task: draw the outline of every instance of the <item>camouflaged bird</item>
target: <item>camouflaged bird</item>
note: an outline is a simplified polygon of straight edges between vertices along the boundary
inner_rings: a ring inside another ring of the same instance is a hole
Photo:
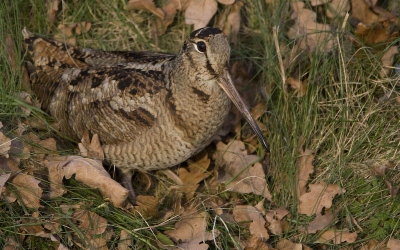
[[[131,179],[134,170],[152,170],[168,168],[181,163],[207,146],[218,132],[228,114],[232,101],[247,120],[264,146],[268,150],[267,142],[233,84],[227,68],[230,55],[230,46],[227,38],[219,29],[206,27],[192,32],[177,55],[148,52],[114,51],[108,52],[70,46],[31,33],[24,28],[23,32],[26,48],[32,58],[33,64],[28,62],[27,67],[32,84],[32,90],[42,102],[42,108],[53,116],[58,121],[61,131],[78,141],[86,131],[99,135],[106,159],[119,168],[124,175],[122,183],[130,192],[131,202],[135,199]]]

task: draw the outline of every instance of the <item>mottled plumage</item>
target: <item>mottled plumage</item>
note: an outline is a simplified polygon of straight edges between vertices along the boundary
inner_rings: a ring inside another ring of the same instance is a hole
[[[130,180],[133,170],[151,170],[167,168],[179,164],[208,145],[221,127],[230,109],[231,99],[247,119],[267,149],[267,144],[258,127],[237,93],[231,80],[227,68],[230,52],[230,48],[227,38],[220,30],[213,28],[204,28],[193,32],[184,44],[178,55],[146,52],[109,52],[73,47],[23,31],[26,47],[32,58],[34,64],[28,63],[28,70],[32,83],[32,89],[42,102],[42,108],[50,113],[58,122],[62,131],[73,138],[80,139],[87,130],[99,135],[107,160],[119,167],[125,175],[125,186],[132,189]]]

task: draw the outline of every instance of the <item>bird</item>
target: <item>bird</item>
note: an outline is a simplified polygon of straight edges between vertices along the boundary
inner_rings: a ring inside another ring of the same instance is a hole
[[[228,70],[231,48],[227,37],[219,28],[205,27],[192,32],[176,55],[157,52],[129,51],[104,51],[73,46],[35,34],[24,28],[22,32],[26,50],[30,56],[26,64],[33,92],[41,102],[41,108],[52,116],[59,124],[61,131],[71,138],[78,140],[88,131],[99,136],[106,160],[118,168],[123,174],[121,184],[129,190],[129,200],[134,204],[136,199],[132,183],[132,175],[137,170],[149,171],[169,168],[185,161],[209,145],[224,123],[233,102],[254,131],[265,150],[269,153],[269,146],[259,127],[235,87]]]

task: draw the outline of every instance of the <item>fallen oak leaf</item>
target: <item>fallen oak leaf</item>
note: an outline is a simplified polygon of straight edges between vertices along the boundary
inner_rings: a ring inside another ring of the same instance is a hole
[[[314,155],[313,155],[311,150],[307,149],[303,150],[304,142],[304,138],[300,136],[298,146],[299,144],[298,153],[299,151],[299,156],[297,164],[298,171],[296,175],[297,185],[297,191],[298,197],[299,197],[305,193],[307,184],[310,179],[310,175],[314,172],[314,168],[312,164],[314,159]]]
[[[83,183],[92,188],[98,188],[104,197],[110,200],[115,207],[120,207],[126,199],[128,195],[128,190],[123,187],[117,182],[112,179],[108,173],[98,161],[91,159],[83,158],[79,156],[69,156],[67,157],[55,157],[45,160],[45,166],[49,169],[50,192],[50,197],[52,198],[60,196],[65,193],[62,183],[63,177],[69,179],[75,174],[75,180]]]
[[[391,238],[387,243],[387,250],[396,250],[400,249],[400,240],[395,239]]]
[[[11,175],[11,173],[3,173],[5,174],[0,174],[0,196],[1,198],[1,194],[3,190],[3,188],[6,182],[7,182]]]
[[[80,152],[83,157],[88,157],[101,161],[105,160],[104,159],[104,152],[101,146],[99,138],[97,134],[93,134],[92,140],[90,140],[89,135],[89,131],[86,131],[83,136],[80,143],[78,145]]]
[[[316,242],[327,243],[331,241],[335,244],[339,244],[344,242],[351,243],[355,242],[357,238],[357,233],[355,232],[351,233],[347,230],[341,230],[333,229],[329,229],[322,234]]]
[[[349,0],[333,0],[328,3],[328,8],[327,6],[326,13],[327,17],[332,19],[335,18],[345,16],[350,10],[350,5]]]
[[[203,151],[201,155],[199,160],[195,162],[189,162],[189,171],[185,168],[181,168],[177,169],[179,178],[182,182],[182,186],[173,186],[170,188],[175,188],[181,191],[185,194],[187,200],[191,200],[194,196],[194,194],[199,185],[200,182],[208,177],[211,173],[207,171],[211,161],[208,157],[207,151]]]
[[[269,229],[271,233],[277,235],[281,235],[287,228],[287,222],[286,220],[282,220],[284,216],[285,216],[290,213],[289,212],[286,208],[282,207],[279,208],[274,210],[270,210],[266,213],[265,218],[268,223],[267,229],[268,228]]]
[[[13,177],[9,183],[13,185],[16,189],[18,195],[12,192],[10,195],[12,197],[17,198],[18,203],[22,205],[23,204],[29,208],[37,209],[43,205],[40,205],[40,200],[42,196],[43,190],[39,186],[40,181],[33,176],[25,173],[17,173],[15,177]]]
[[[258,237],[262,240],[266,240],[269,239],[269,235],[267,229],[265,228],[265,224],[266,222],[261,213],[261,212],[254,207],[249,205],[238,205],[233,208],[233,209],[232,213],[235,221],[238,222],[246,222],[251,221],[250,225],[249,226],[249,230],[251,234]]]
[[[366,44],[391,43],[390,42],[396,39],[398,35],[398,31],[391,31],[391,27],[389,23],[387,22],[373,24],[371,25],[361,22],[357,24],[356,29],[354,32],[356,36],[360,38]]]
[[[379,15],[378,15],[372,11],[371,11],[370,7],[366,2],[365,0],[350,0],[352,9],[351,14],[352,17],[357,19],[361,21],[363,23],[368,25],[371,24],[376,23],[379,19]]]
[[[313,221],[307,226],[307,232],[311,234],[316,233],[317,231],[325,229],[325,228],[333,223],[335,219],[335,215],[333,213],[330,209],[327,209],[323,215],[321,213],[317,213],[317,215]]]
[[[276,248],[278,250],[311,250],[311,248],[303,244],[299,243],[294,243],[286,239],[282,239],[277,243]]]
[[[207,25],[211,19],[215,14],[217,11],[217,2],[214,0],[197,0],[195,1],[191,1],[189,2],[185,12],[185,23],[188,24],[194,24],[194,30],[207,26]]]
[[[204,211],[199,213],[195,207],[190,207],[182,213],[181,220],[175,224],[175,229],[171,230],[166,230],[164,233],[173,239],[175,243],[182,242],[177,246],[183,249],[192,250],[192,249],[199,250],[207,250],[209,246],[205,243],[200,243],[207,240],[211,240],[218,236],[220,232],[215,229],[213,233],[206,232],[207,225],[207,221],[209,218],[209,214]]]
[[[345,188],[341,188],[336,184],[327,184],[323,182],[316,184],[309,184],[310,192],[304,194],[300,196],[299,201],[299,213],[308,215],[309,216],[316,213],[320,213],[324,207],[327,209],[331,207],[333,198],[338,194],[342,194],[346,192]]]
[[[91,236],[96,235],[102,234],[104,233],[106,229],[108,224],[106,219],[91,211],[89,211],[85,209],[80,208],[75,210],[72,217],[74,221],[82,231],[84,233]]]
[[[232,191],[246,194],[249,193],[253,193],[264,197],[271,201],[273,196],[269,192],[263,168],[261,164],[257,162],[260,158],[255,155],[248,155],[243,142],[235,140],[228,145],[221,142],[217,142],[217,151],[215,157],[217,160],[217,164],[221,166],[218,178],[218,182],[226,184],[226,189]]]
[[[127,4],[127,9],[130,10],[146,10],[152,13],[161,19],[164,19],[164,13],[162,9],[156,7],[153,1],[154,0],[130,0]]]
[[[250,239],[245,242],[246,243],[245,250],[272,250],[275,248],[271,248],[264,242],[258,237],[254,235],[253,234]]]
[[[134,211],[132,212],[139,212],[142,217],[152,217],[157,215],[158,214],[159,200],[157,197],[153,196],[148,196],[138,195],[136,199],[137,206],[134,206]]]
[[[240,11],[244,4],[243,2],[239,1],[235,3],[234,3],[230,9],[226,9],[220,14],[218,15],[217,20],[217,24],[216,26],[220,28],[229,38],[230,36],[230,41],[234,44],[238,43],[237,42],[237,36],[240,29],[241,19]],[[225,13],[225,12],[229,11],[229,13]]]
[[[311,10],[304,8],[304,2],[291,2],[291,6],[293,11],[291,18],[295,20],[295,23],[288,30],[287,34],[290,39],[300,39],[300,43],[296,44],[298,45],[300,50],[308,50],[312,52],[318,49],[320,51],[324,52],[328,52],[332,51],[335,46],[335,40],[332,34],[331,28],[329,25],[317,22],[317,16],[315,12]]]
[[[297,80],[299,79],[294,79],[293,77],[289,77],[286,81],[292,88],[298,91],[298,95],[299,97],[303,97],[306,94],[308,86],[308,82],[307,80],[303,81]]]
[[[381,59],[382,64],[382,68],[380,72],[380,77],[383,78],[388,77],[388,75],[394,62],[395,55],[399,53],[398,46],[392,46],[385,52]]]

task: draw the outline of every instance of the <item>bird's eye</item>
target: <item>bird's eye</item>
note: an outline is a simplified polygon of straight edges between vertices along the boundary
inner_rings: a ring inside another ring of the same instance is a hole
[[[198,51],[202,53],[206,52],[206,44],[202,41],[200,41],[196,43],[196,47]]]

